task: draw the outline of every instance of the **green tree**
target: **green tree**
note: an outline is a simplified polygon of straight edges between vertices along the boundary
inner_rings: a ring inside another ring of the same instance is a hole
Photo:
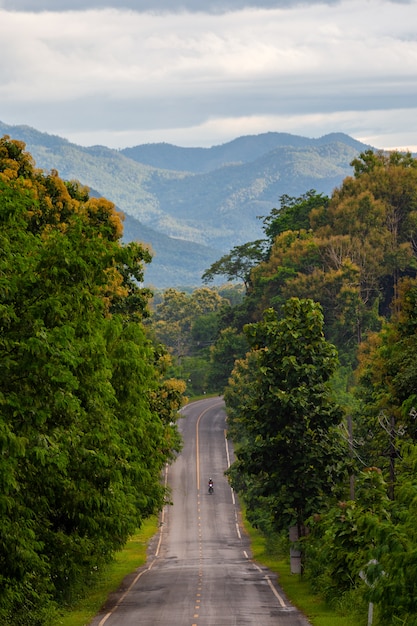
[[[299,197],[291,197],[285,194],[280,197],[280,209],[273,208],[268,216],[262,218],[264,225],[264,231],[268,238],[271,246],[277,236],[287,231],[293,231],[308,230],[311,228],[310,215],[314,209],[326,209],[329,203],[329,197],[311,190]]]
[[[252,270],[251,277],[253,288],[249,298],[257,302],[257,313],[272,305],[277,309],[290,296],[313,298],[322,304],[325,322],[326,337],[336,345],[343,361],[354,366],[357,347],[368,333],[380,329],[382,317],[389,317],[401,275],[415,276],[416,270],[415,249],[417,218],[417,168],[415,158],[395,152],[386,154],[368,151],[353,161],[355,176],[346,178],[340,188],[335,190],[330,200],[312,194],[305,202],[291,204],[280,212],[275,211],[264,220],[269,234],[275,236],[267,259]]]
[[[335,201],[342,201],[349,196],[352,200],[361,196],[365,190],[372,197],[374,204],[378,202],[382,209],[384,245],[383,250],[383,261],[380,276],[380,283],[385,292],[382,299],[383,313],[388,317],[390,303],[397,286],[399,278],[404,275],[415,276],[416,268],[415,254],[416,250],[415,242],[417,229],[417,160],[408,153],[401,153],[397,151],[373,153],[367,150],[352,162],[355,176],[347,179],[335,197]]]
[[[355,438],[362,443],[358,452],[367,464],[377,466],[383,471],[385,479],[390,486],[390,494],[394,497],[396,478],[395,466],[398,456],[398,449],[403,441],[417,443],[417,426],[415,418],[415,412],[417,405],[416,385],[417,381],[417,370],[415,362],[416,344],[416,308],[417,288],[415,279],[405,278],[399,282],[397,297],[394,303],[394,312],[390,320],[386,322],[379,333],[371,334],[361,346],[359,354],[359,365],[356,372],[357,383],[355,393],[358,399],[358,407],[354,414]]]
[[[244,298],[245,292],[243,286],[238,284],[230,283],[225,283],[217,288],[219,295],[229,301],[230,305],[234,307],[240,304]]]
[[[364,520],[363,533],[373,547],[373,559],[366,571],[367,577],[371,585],[368,590],[367,598],[378,606],[382,624],[403,623],[413,625],[417,624],[417,588],[417,537],[415,519],[417,513],[416,488],[417,450],[415,445],[404,445],[401,449],[401,460],[396,500],[391,506],[389,519],[373,518]]]
[[[225,276],[228,281],[241,280],[243,283],[247,292],[251,289],[251,280],[250,276],[252,268],[265,259],[265,253],[266,242],[262,240],[255,241],[240,245],[235,247],[227,254],[214,263],[206,270],[202,276],[203,282],[210,282],[217,276]]]
[[[248,342],[245,335],[239,332],[234,328],[227,327],[221,331],[217,340],[210,350],[210,363],[208,377],[208,384],[210,388],[219,392],[223,392],[227,384],[237,359],[242,359],[249,348]]]
[[[195,290],[190,294],[170,288],[163,292],[161,302],[157,304],[150,324],[157,340],[167,346],[173,355],[179,358],[192,355],[203,347],[207,347],[214,341],[218,328],[218,317],[225,307],[229,307],[227,300],[219,295],[217,291],[204,287]]]
[[[310,532],[304,541],[307,557],[307,574],[315,590],[330,600],[339,602],[343,593],[355,590],[355,603],[374,602],[378,613],[378,625],[417,624],[416,581],[417,564],[416,553],[417,540],[415,523],[416,509],[416,475],[417,451],[415,445],[401,445],[401,456],[396,501],[391,501],[387,496],[388,487],[380,470],[375,467],[366,468],[357,475],[356,501],[340,501],[322,515],[309,521]]]
[[[308,516],[321,509],[324,499],[336,488],[344,447],[336,429],[343,413],[331,398],[329,380],[338,364],[335,348],[325,340],[323,333],[323,317],[319,306],[311,301],[293,298],[285,304],[283,319],[278,319],[274,310],[266,310],[263,321],[246,327],[246,334],[254,351],[249,360],[245,378],[239,375],[239,367],[225,393],[229,415],[231,434],[236,443],[237,459],[230,469],[231,482],[242,494],[252,520],[265,528],[280,530],[295,524],[302,528]]]
[[[306,573],[315,592],[322,594],[329,602],[339,601],[343,594],[355,589],[360,591],[355,598],[363,603],[368,591],[363,578],[366,572],[366,577],[376,577],[373,565],[382,546],[378,543],[381,536],[380,530],[375,533],[376,528],[388,528],[392,523],[391,512],[392,506],[387,496],[387,489],[381,473],[376,467],[362,469],[356,478],[356,500],[340,500],[318,515],[313,516],[308,523],[310,533],[303,541],[306,553]]]
[[[210,347],[214,343],[219,331],[219,316],[218,312],[215,311],[199,316],[193,321],[191,328],[191,339],[193,352],[208,352]]]
[[[16,350],[19,343],[19,334],[24,331],[19,307],[14,306],[26,284],[36,282],[34,266],[40,253],[40,241],[28,231],[28,211],[32,203],[31,196],[5,183],[0,175],[0,379],[0,510],[1,514],[0,531],[0,622],[10,624],[21,619],[21,624],[35,624],[46,618],[53,608],[50,598],[52,590],[48,565],[42,553],[43,546],[36,534],[36,518],[25,500],[25,493],[21,483],[21,465],[24,461],[28,443],[25,433],[15,423],[20,421],[19,409],[23,393],[21,381],[19,389],[15,391],[11,377],[16,367]],[[33,615],[33,621],[27,618]]]

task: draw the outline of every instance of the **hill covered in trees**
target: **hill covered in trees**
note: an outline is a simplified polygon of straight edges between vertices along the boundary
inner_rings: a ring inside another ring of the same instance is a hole
[[[209,148],[183,148],[167,144],[152,144],[112,151],[104,146],[80,147],[59,137],[42,133],[26,126],[8,126],[0,121],[0,133],[25,142],[38,167],[48,171],[54,168],[64,180],[77,180],[91,189],[91,193],[108,198],[126,215],[123,238],[125,242],[137,240],[150,245],[154,253],[154,260],[145,270],[145,282],[156,287],[200,285],[203,271],[232,247],[260,237],[263,229],[258,217],[268,215],[283,193],[298,196],[312,188],[329,195],[351,171],[350,162],[367,146],[341,133],[330,134],[319,139],[311,139],[283,133],[268,133],[238,138],[226,144]]]

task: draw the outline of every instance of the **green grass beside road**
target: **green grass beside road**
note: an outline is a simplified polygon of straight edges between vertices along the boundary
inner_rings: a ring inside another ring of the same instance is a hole
[[[244,522],[245,530],[250,537],[252,557],[258,563],[267,567],[277,575],[279,584],[284,591],[287,597],[307,618],[313,626],[353,626],[367,626],[367,616],[359,617],[346,612],[337,612],[320,598],[312,593],[308,580],[298,575],[291,574],[289,560],[275,554],[267,549],[267,541],[257,530],[252,528],[248,523]]]
[[[105,568],[95,586],[88,591],[85,597],[77,602],[63,613],[58,626],[87,626],[105,603],[110,594],[118,589],[125,577],[146,563],[147,557],[147,550],[150,540],[158,530],[158,518],[155,516],[146,521],[141,528],[128,542],[123,550],[116,554],[114,561]]]

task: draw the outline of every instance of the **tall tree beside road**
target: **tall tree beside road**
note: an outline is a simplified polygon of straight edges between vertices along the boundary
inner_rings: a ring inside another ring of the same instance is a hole
[[[225,396],[229,417],[230,433],[236,444],[236,460],[230,468],[231,483],[241,493],[247,506],[250,520],[265,530],[281,530],[293,525],[303,526],[308,516],[319,510],[323,500],[332,492],[341,476],[344,446],[336,428],[341,420],[341,410],[332,400],[328,383],[337,365],[336,349],[326,341],[323,334],[323,318],[320,307],[312,301],[293,298],[285,304],[282,319],[271,309],[267,310],[261,322],[249,325],[245,328],[252,350],[245,364],[240,362],[234,372]]]
[[[23,144],[5,137],[0,142],[0,475],[0,624],[34,626],[58,623],[52,606],[72,599],[127,540],[145,518],[163,506],[165,493],[160,484],[160,471],[180,447],[173,406],[181,407],[180,393],[168,392],[162,381],[159,354],[147,336],[141,320],[146,314],[147,293],[137,283],[143,275],[143,264],[150,260],[149,253],[138,244],[120,245],[122,224],[113,204],[104,199],[90,199],[87,190],[74,182],[65,184],[55,172],[45,173],[36,169]]]

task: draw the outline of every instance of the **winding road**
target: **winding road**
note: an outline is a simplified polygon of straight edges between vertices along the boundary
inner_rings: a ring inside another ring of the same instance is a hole
[[[147,565],[126,580],[122,588],[112,598],[100,614],[91,622],[91,626],[305,626],[310,624],[289,602],[277,584],[275,575],[251,560],[248,541],[241,528],[237,501],[223,473],[233,459],[232,447],[225,437],[226,426],[224,404],[221,398],[210,398],[187,405],[182,411],[184,418],[179,421],[184,443],[183,450],[173,465],[167,469],[166,479],[171,488],[173,505],[167,505],[162,512],[160,531],[153,541]],[[210,495],[207,488],[209,476],[214,480],[214,494]]]

